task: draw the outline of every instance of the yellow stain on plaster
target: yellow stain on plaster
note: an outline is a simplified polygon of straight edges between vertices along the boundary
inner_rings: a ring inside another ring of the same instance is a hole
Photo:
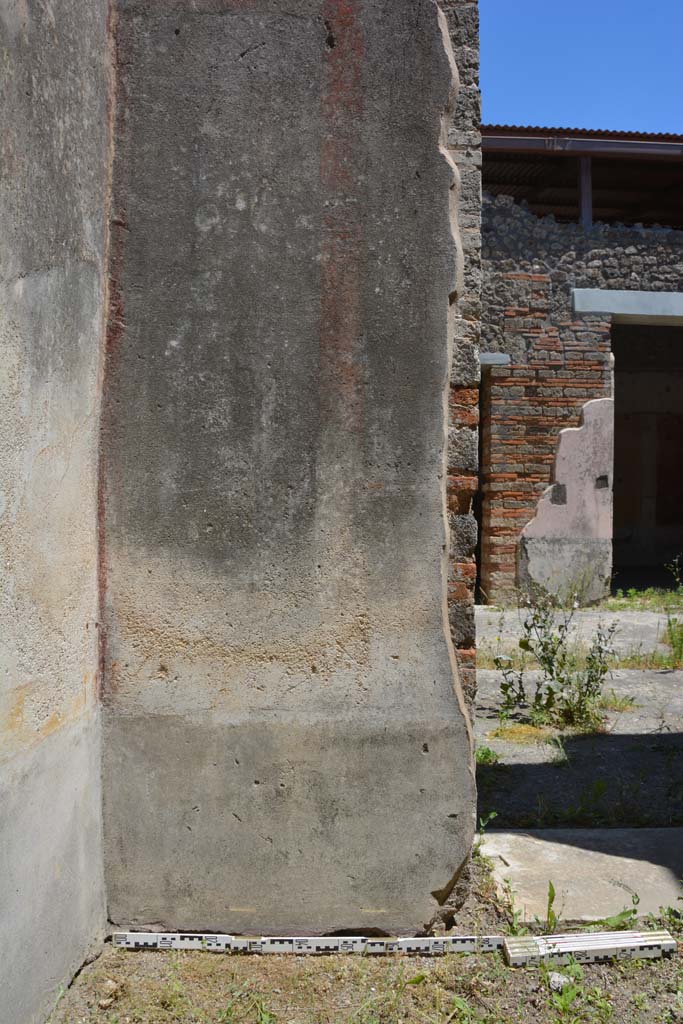
[[[12,701],[9,709],[5,717],[4,722],[0,723],[0,735],[7,733],[13,733],[21,731],[24,725],[24,719],[25,703],[27,695],[31,688],[32,684],[28,683],[24,683],[14,689],[11,695]]]
[[[82,680],[83,685],[71,699],[63,703],[61,708],[53,711],[47,718],[42,720],[32,715],[32,704],[40,693],[44,684],[33,681],[21,684],[12,690],[8,709],[0,718],[0,752],[31,746],[43,740],[65,726],[77,720],[94,701],[96,678],[93,674],[85,673]]]
[[[151,673],[152,678],[164,680],[170,677],[168,662],[179,656],[189,657],[195,663],[205,660],[216,661],[229,670],[279,664],[289,673],[313,674],[324,679],[329,678],[339,666],[350,663],[359,668],[366,668],[369,662],[369,649],[372,630],[368,616],[361,612],[341,625],[330,635],[329,631],[297,640],[293,638],[279,640],[271,646],[256,644],[233,646],[205,634],[200,634],[190,637],[179,627],[162,623],[152,623],[122,607],[117,615],[122,637],[140,657],[143,664],[153,661],[160,667]],[[112,690],[117,688],[118,662],[113,661],[109,673]]]

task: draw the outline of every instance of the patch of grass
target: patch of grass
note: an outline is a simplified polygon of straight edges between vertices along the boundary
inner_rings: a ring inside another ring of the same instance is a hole
[[[631,1024],[675,1024],[683,991],[681,954],[668,961],[620,961],[610,964],[524,970],[509,968],[499,954],[449,955],[443,958],[326,956],[318,958],[290,956],[228,956],[205,952],[130,952],[107,945],[98,961],[84,967],[55,1009],[52,1024],[559,1024],[600,1024],[627,1020]],[[549,886],[546,919],[526,929],[512,891],[498,895],[484,857],[473,862],[471,917],[462,918],[463,911],[455,911],[455,931],[518,934],[564,927],[555,911],[555,894]],[[550,974],[557,970],[568,979],[560,994],[551,987]],[[666,907],[660,920],[648,919],[647,927],[669,926],[667,915],[678,912]],[[116,998],[111,1008],[100,1007],[101,996],[116,986]]]
[[[683,990],[679,990],[676,994],[675,1001],[675,1006],[668,1010],[666,1012],[663,1018],[664,1024],[680,1024],[680,1021],[683,1020]]]
[[[611,663],[612,668],[666,671],[681,668],[681,660],[675,656],[672,651],[660,651],[656,650],[646,651],[639,650],[622,654]]]
[[[636,893],[632,893],[631,899],[632,903],[631,907],[625,908],[616,914],[594,922],[593,927],[604,930],[613,931],[624,930],[635,928],[637,923],[637,908],[641,899]]]
[[[528,655],[536,671],[531,679],[527,677],[525,668],[515,669],[509,657],[500,654],[494,661],[500,672],[501,718],[509,718],[512,711],[521,711],[532,724],[561,727],[598,728],[603,720],[599,707],[603,686],[610,669],[610,658],[614,656],[613,640],[617,627],[616,621],[609,625],[598,622],[588,645],[584,664],[579,663],[574,653],[576,640],[572,632],[574,616],[579,603],[559,613],[550,600],[540,598],[534,603],[529,599],[522,625],[523,634],[518,643],[519,649]]]
[[[609,671],[620,669],[668,670],[683,667],[683,651],[679,654],[672,650],[645,650],[639,648],[629,651],[616,653],[609,658]],[[527,656],[516,647],[507,647],[496,650],[484,646],[477,651],[477,669],[495,669],[500,667],[501,660],[504,659],[506,668],[522,672],[530,667]],[[586,667],[589,650],[586,644],[577,643],[569,649],[574,668],[583,671]],[[620,708],[611,708],[605,705],[610,710],[625,710]],[[683,637],[683,622],[679,628]],[[670,642],[665,638],[664,642]],[[683,644],[682,638],[679,642]]]
[[[663,927],[667,929],[680,940],[683,941],[683,894],[678,899],[679,907],[667,906],[661,906],[657,915],[650,914],[646,919],[646,923],[649,928],[659,928]],[[681,888],[683,892],[683,881],[681,881]]]
[[[477,648],[477,669],[486,669],[493,670],[497,668],[497,663],[501,657],[508,659],[511,667],[515,669],[523,669],[528,666],[528,659],[525,655],[517,646],[499,646],[494,649],[484,644]]]
[[[616,712],[625,712],[632,711],[637,705],[633,697],[626,695],[618,695],[613,688],[608,692],[603,694],[599,702],[600,709]]]
[[[477,746],[475,753],[476,765],[494,765],[498,763],[500,759],[498,754],[488,746]]]
[[[502,979],[512,974],[497,955],[471,957],[453,956],[442,961],[424,958],[371,958],[334,956],[315,959],[288,957],[230,959],[207,953],[184,954],[181,969],[182,985],[188,997],[184,1008],[163,1005],[168,985],[168,958],[162,954],[134,954],[121,959],[112,951],[108,951],[108,971],[133,974],[130,991],[118,1001],[115,1012],[104,1013],[97,1007],[96,990],[86,991],[90,978],[82,975],[78,984],[86,996],[76,1014],[66,1010],[58,1024],[178,1024],[393,1024],[415,1022],[427,1024],[502,1024],[516,1020],[500,1003],[500,993],[506,991]]]
[[[576,799],[562,799],[562,793],[551,799],[542,791],[537,795],[536,806],[515,813],[514,828],[619,827],[626,821],[634,828],[651,826],[659,824],[658,818],[653,818],[643,792],[643,783],[631,780],[626,785],[619,780],[600,777],[581,789]],[[509,821],[505,818],[501,827],[507,827]],[[493,798],[500,801],[501,797],[497,791]],[[484,790],[482,803],[488,795]]]
[[[262,996],[248,989],[236,993],[218,1014],[215,1024],[257,1024],[277,1024],[278,1018],[267,1009]],[[201,1017],[195,1017],[196,1020],[201,1020]]]
[[[667,641],[671,649],[671,654],[676,667],[683,665],[683,621],[675,618],[669,613],[667,616]]]
[[[489,734],[493,738],[504,740],[512,743],[523,744],[545,743],[554,735],[553,730],[546,726],[535,725],[527,722],[504,722]]]
[[[163,988],[160,992],[158,998],[160,1006],[167,1010],[177,1012],[186,1010],[186,994],[180,981],[176,978],[172,978]]]
[[[630,588],[626,590],[618,589],[613,597],[608,598],[598,606],[608,611],[622,611],[620,610],[662,612],[683,610],[683,586],[678,586],[674,589],[669,589],[654,587],[642,589]]]
[[[520,936],[529,934],[529,929],[521,924],[522,909],[517,906],[515,892],[509,880],[505,879],[503,883],[503,907],[506,918],[504,929],[505,934],[512,936]]]
[[[550,763],[557,767],[565,766],[570,764],[570,758],[565,746],[563,735],[559,735],[552,738],[550,742],[554,748]]]
[[[473,847],[473,857],[478,857],[488,865],[490,871],[490,861],[481,855],[481,849],[484,840],[487,827],[498,815],[497,811],[492,810],[479,819],[479,826],[476,838]]]
[[[543,934],[553,934],[559,930],[560,922],[560,915],[555,909],[556,890],[551,880],[548,881],[548,888],[546,914],[545,921],[535,917],[536,924]]]
[[[573,981],[559,992],[551,992],[551,1007],[558,1012],[557,1021],[569,1024],[577,1024],[584,1021],[599,1024],[605,1024],[613,1018],[614,1011],[611,996],[598,986],[587,987],[583,982],[583,971],[577,980]]]
[[[635,610],[665,611],[668,615],[673,611],[683,608],[683,553],[677,555],[670,563],[663,566],[671,576],[674,584],[672,588],[648,588],[641,590],[632,587],[626,591],[617,590],[615,597],[608,600],[606,606],[618,604],[613,610],[625,607]]]

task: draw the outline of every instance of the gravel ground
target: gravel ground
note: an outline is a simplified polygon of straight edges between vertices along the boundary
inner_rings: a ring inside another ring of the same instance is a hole
[[[83,968],[54,1010],[49,1024],[410,1024],[573,1024],[610,1022],[634,1024],[683,1024],[683,944],[679,941],[678,954],[663,961],[633,961],[564,970],[566,988],[560,994],[551,990],[549,970],[507,968],[500,954],[436,958],[406,957],[237,957],[205,953],[126,952],[106,944],[97,959]],[[480,671],[476,725],[477,745],[489,747],[499,763],[479,766],[480,815],[497,810],[496,826],[544,824],[683,824],[683,672],[619,671],[609,683],[618,697],[633,697],[634,707],[609,713],[604,733],[586,736],[537,735],[523,743],[492,735],[498,724],[499,673]],[[452,907],[444,910],[444,926],[460,933],[511,933],[517,928],[511,907],[497,897],[485,860],[474,857],[469,888],[464,880]],[[598,620],[620,619],[618,642],[621,652],[657,649],[665,627],[665,616],[646,612],[597,613],[592,611],[577,614],[579,634],[589,638]],[[515,645],[521,630],[517,613],[476,609],[480,643],[489,647]],[[662,923],[683,935],[681,918],[673,909]]]
[[[560,970],[570,985],[559,995],[551,990],[548,970],[507,968],[500,954],[435,958],[411,957],[374,958],[349,956],[309,957],[236,957],[206,953],[125,952],[107,944],[99,958],[84,968],[54,1010],[50,1024],[279,1024],[480,1024],[556,1024],[560,1022],[628,1022],[632,1024],[676,1024],[683,1021],[683,945],[674,957],[659,961],[625,962]],[[510,928],[510,911],[497,902],[484,861],[477,857],[473,863],[474,885],[465,905],[457,914],[457,931],[466,932],[474,926],[499,932]]]

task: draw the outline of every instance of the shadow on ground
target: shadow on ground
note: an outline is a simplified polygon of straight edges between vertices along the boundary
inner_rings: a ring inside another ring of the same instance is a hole
[[[557,745],[553,760],[478,765],[479,816],[484,819],[495,810],[495,828],[510,827],[515,828],[625,826],[633,827],[683,825],[683,733],[658,732],[648,734],[628,733],[562,737],[562,747]]]
[[[683,825],[683,671],[614,670],[605,689],[614,699],[615,710],[605,711],[604,731],[584,735],[523,732],[507,728],[515,719],[501,725],[501,673],[483,670],[478,673],[478,691],[475,727],[479,751],[488,746],[497,763],[478,765],[480,818],[496,811],[495,828],[590,827],[634,827]]]

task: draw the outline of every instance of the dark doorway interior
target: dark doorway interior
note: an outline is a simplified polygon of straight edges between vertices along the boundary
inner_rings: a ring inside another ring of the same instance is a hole
[[[683,327],[629,325],[613,325],[612,341],[615,364],[615,456],[614,479],[614,584],[620,588],[674,585],[674,578],[665,567],[679,554],[683,565]]]

